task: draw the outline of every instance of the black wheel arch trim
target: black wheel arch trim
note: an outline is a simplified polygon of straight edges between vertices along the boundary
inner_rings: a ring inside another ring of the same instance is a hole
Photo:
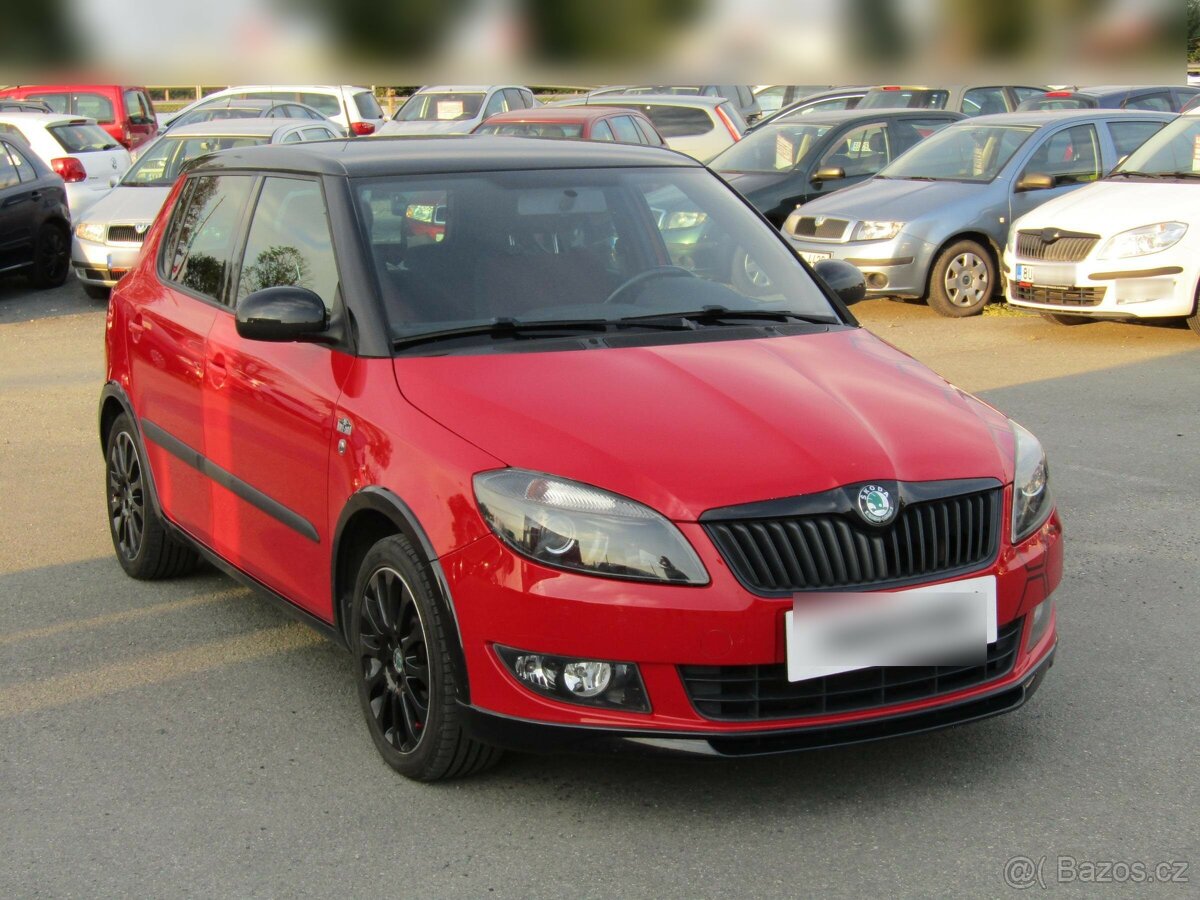
[[[339,583],[338,565],[341,554],[343,536],[347,525],[357,513],[369,510],[381,514],[392,522],[398,532],[409,534],[416,540],[418,549],[432,576],[437,589],[433,598],[442,620],[451,624],[452,638],[449,642],[450,660],[454,669],[458,703],[469,704],[469,682],[461,632],[453,599],[445,573],[435,548],[412,508],[393,491],[378,485],[370,485],[360,489],[349,498],[343,507],[335,527],[330,564],[335,626],[343,635],[343,640],[348,643],[347,629]]]
[[[102,455],[107,451],[108,431],[106,427],[106,412],[113,402],[119,404],[123,412],[132,423],[138,452],[144,462],[144,474],[147,480],[149,497],[154,510],[159,517],[166,521],[157,493],[154,473],[145,450],[145,442],[140,421],[133,409],[132,403],[122,386],[118,382],[108,381],[102,389],[98,413],[98,429]]]

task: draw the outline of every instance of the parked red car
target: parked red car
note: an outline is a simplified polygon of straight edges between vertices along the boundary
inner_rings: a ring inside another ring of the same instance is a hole
[[[158,135],[158,125],[151,100],[144,87],[113,85],[22,85],[0,90],[0,97],[39,101],[49,107],[52,112],[76,115],[94,119],[112,137],[128,149],[133,149]]]
[[[557,107],[544,106],[531,109],[519,110],[493,115],[476,127],[473,133],[515,136],[576,139],[658,146],[666,146],[664,141],[648,118],[637,110],[618,107],[589,106],[575,107]]]
[[[791,751],[918,732],[1015,710],[1041,683],[1057,646],[1053,595],[1062,575],[1062,538],[1041,446],[1031,433],[859,327],[846,305],[864,296],[862,277],[844,261],[806,267],[783,238],[712,172],[677,153],[592,142],[468,136],[422,140],[325,142],[230,150],[203,159],[182,177],[147,235],[140,260],[113,292],[106,331],[107,375],[99,411],[109,517],[117,561],[136,579],[180,575],[203,557],[349,645],[367,728],[386,762],[422,781],[467,774],[494,764],[502,748],[595,750],[621,747],[735,756]],[[445,208],[442,239],[409,243],[404,224],[410,207],[437,194]],[[743,288],[734,263],[749,255],[763,277]],[[684,265],[705,258],[705,278]]]

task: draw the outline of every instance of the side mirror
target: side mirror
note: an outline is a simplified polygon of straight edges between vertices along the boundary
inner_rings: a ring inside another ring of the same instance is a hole
[[[1022,192],[1051,189],[1055,186],[1055,180],[1053,176],[1041,173],[1030,173],[1021,177],[1014,188],[1018,192]]]
[[[328,316],[324,303],[316,293],[305,288],[292,286],[277,286],[256,291],[239,302],[236,312],[236,330],[241,337],[251,340],[278,342],[298,341],[325,331],[328,326]]]
[[[839,180],[844,179],[847,175],[842,167],[821,167],[816,170],[811,177],[809,181],[816,182]]]
[[[839,259],[825,259],[817,262],[813,267],[815,272],[836,295],[848,306],[863,300],[866,296],[866,287],[865,280],[860,270],[851,264]]]

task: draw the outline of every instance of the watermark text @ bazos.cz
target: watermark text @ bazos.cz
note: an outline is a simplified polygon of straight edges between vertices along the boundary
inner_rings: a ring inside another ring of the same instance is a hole
[[[1003,871],[1003,880],[1008,887],[1020,890],[1037,886],[1044,890],[1055,884],[1189,884],[1189,862],[1173,860],[1154,862],[1112,859],[1102,860],[1086,860],[1064,855],[1052,857],[1043,855],[1039,857],[1015,856],[1006,860]]]

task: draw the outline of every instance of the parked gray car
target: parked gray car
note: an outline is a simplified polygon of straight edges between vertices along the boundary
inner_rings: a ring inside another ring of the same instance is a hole
[[[870,295],[925,299],[940,314],[957,318],[977,314],[1002,286],[998,268],[1011,221],[1042,203],[1098,179],[1175,116],[1169,114],[1112,110],[1016,112],[971,118],[949,126],[913,147],[869,180],[801,206],[789,216],[781,230],[810,264],[826,258],[844,259],[862,269]]]

